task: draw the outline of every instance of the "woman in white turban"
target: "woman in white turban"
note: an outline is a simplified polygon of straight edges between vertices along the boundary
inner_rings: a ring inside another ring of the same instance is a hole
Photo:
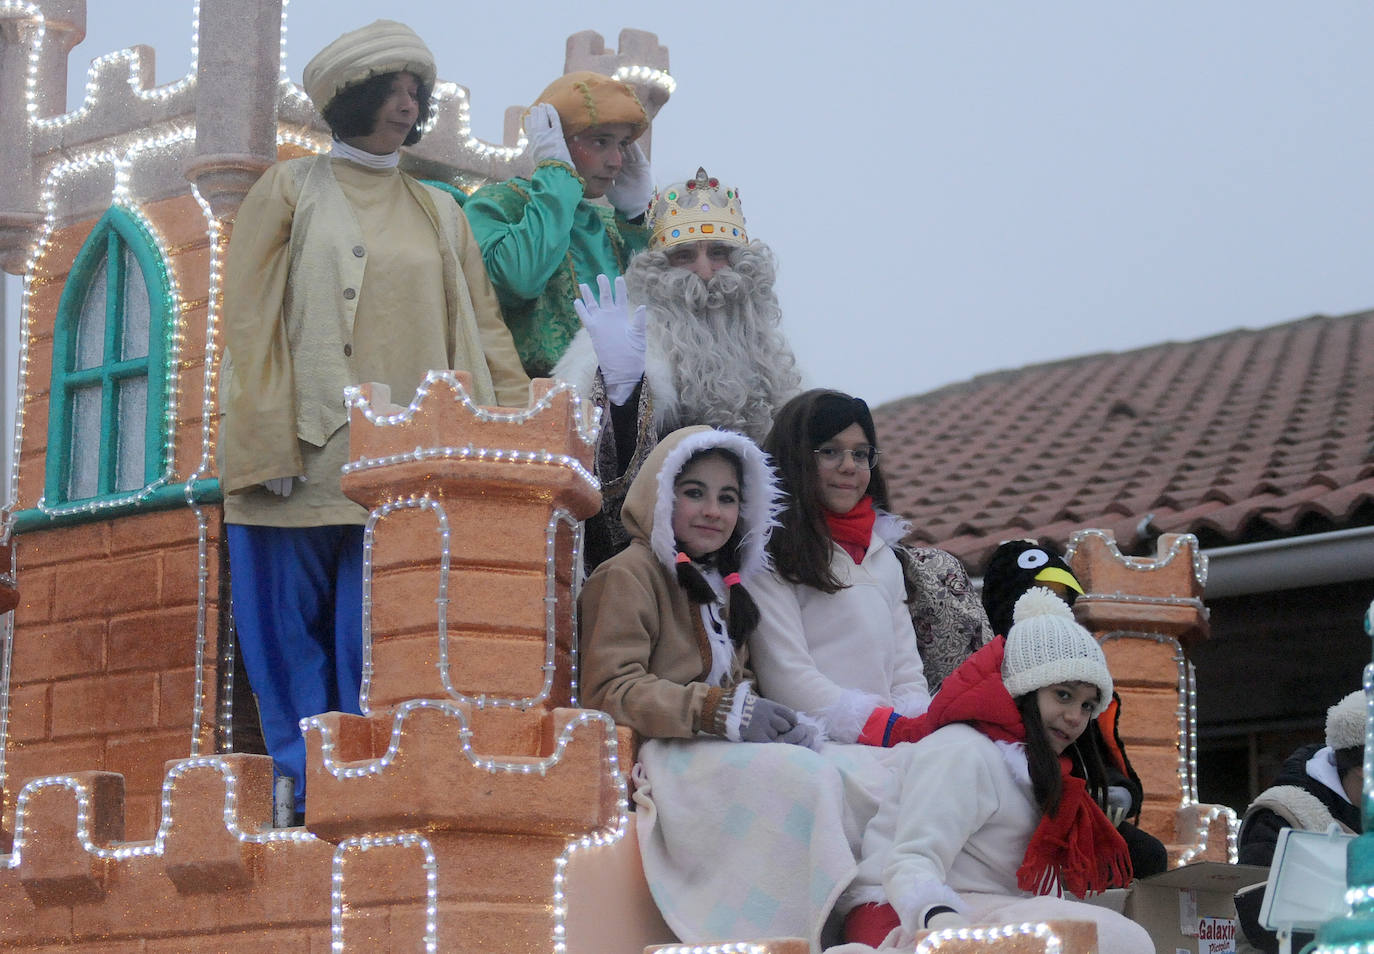
[[[244,661],[258,703],[266,745],[280,776],[294,779],[296,817],[303,817],[305,752],[298,720],[327,711],[360,711],[362,540],[367,511],[343,495],[339,478],[349,450],[344,388],[368,381],[385,383],[403,404],[431,369],[461,369],[471,374],[477,403],[525,406],[529,388],[467,222],[451,196],[398,171],[399,149],[420,139],[436,74],[433,56],[417,35],[403,24],[382,20],[339,37],[306,65],[304,87],[334,133],[331,153],[281,162],[270,168],[247,194],[236,218],[227,258],[225,305],[226,357],[220,449],[235,624]]]

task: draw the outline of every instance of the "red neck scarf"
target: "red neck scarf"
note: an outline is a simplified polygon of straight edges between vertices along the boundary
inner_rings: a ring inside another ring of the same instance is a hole
[[[1043,816],[1030,840],[1017,875],[1018,887],[1037,894],[1053,893],[1056,883],[1078,896],[1101,892],[1112,886],[1126,887],[1132,876],[1129,853],[1123,839],[1088,792],[1085,781],[1071,774],[1072,762],[1067,756],[1060,756],[1063,789],[1057,811]],[[1024,742],[1026,735],[1020,712],[1002,682],[1000,673],[1006,639],[1000,636],[973,654],[943,682],[926,715],[900,719],[891,731],[890,742],[915,741],[950,723],[967,723],[995,741]]]
[[[865,496],[846,514],[837,514],[825,509],[824,515],[832,540],[848,554],[856,564],[862,563],[870,544],[876,516],[871,496]]]

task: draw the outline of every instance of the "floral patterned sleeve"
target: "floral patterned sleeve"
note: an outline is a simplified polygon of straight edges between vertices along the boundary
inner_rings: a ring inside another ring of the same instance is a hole
[[[981,602],[962,563],[950,553],[935,548],[903,546],[902,560],[909,591],[915,596],[909,606],[926,677],[933,695],[945,677],[965,659],[992,639],[993,635]]]

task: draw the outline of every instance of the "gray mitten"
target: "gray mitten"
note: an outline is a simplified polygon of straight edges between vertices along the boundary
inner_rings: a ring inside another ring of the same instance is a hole
[[[1122,786],[1109,786],[1107,793],[1107,807],[1106,814],[1114,825],[1119,825],[1127,816],[1131,808],[1133,799],[1129,790]]]
[[[799,721],[794,728],[784,734],[779,740],[785,743],[798,745],[809,748],[817,749],[817,743],[818,729],[814,726]]]
[[[759,742],[771,742],[782,741],[784,736],[795,729],[797,725],[796,713],[789,708],[762,697],[755,695],[746,705],[741,721],[740,732],[742,741]]]

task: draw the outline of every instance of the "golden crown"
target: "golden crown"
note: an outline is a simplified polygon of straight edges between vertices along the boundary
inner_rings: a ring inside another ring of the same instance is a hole
[[[652,233],[649,248],[659,249],[693,241],[706,240],[748,245],[748,238],[738,189],[723,187],[716,178],[708,176],[704,168],[699,168],[695,178],[665,187],[656,192],[650,204]]]

